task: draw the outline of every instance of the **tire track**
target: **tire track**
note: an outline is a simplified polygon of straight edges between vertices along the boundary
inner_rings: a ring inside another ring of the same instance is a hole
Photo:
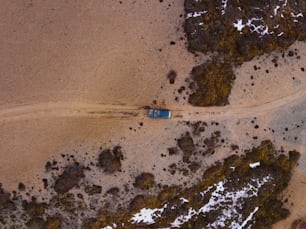
[[[147,113],[145,108],[141,106],[120,105],[91,104],[83,103],[48,102],[48,103],[31,104],[27,105],[21,105],[13,107],[3,107],[0,110],[0,122],[9,122],[21,120],[26,120],[59,117],[78,117],[97,118],[124,119],[145,118]],[[306,98],[306,90],[303,88],[295,93],[276,100],[255,106],[239,106],[211,107],[194,107],[189,105],[179,106],[172,106],[166,107],[173,112],[173,119],[178,120],[201,120],[205,119],[218,120],[223,120],[235,118],[241,118],[261,115],[279,109],[284,106],[298,103],[300,101]]]

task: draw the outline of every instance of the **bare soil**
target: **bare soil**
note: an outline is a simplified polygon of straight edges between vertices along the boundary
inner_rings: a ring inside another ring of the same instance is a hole
[[[304,196],[306,189],[306,146],[306,67],[305,63],[306,45],[302,42],[296,42],[286,50],[269,52],[269,55],[262,55],[233,68],[236,77],[231,91],[221,103],[230,105],[219,107],[198,108],[188,104],[189,95],[197,88],[189,79],[192,68],[205,62],[212,56],[188,52],[183,26],[184,18],[184,0],[144,1],[75,1],[71,3],[58,0],[48,1],[9,1],[1,3],[0,14],[0,67],[1,71],[0,98],[0,181],[2,185],[0,192],[0,213],[3,208],[14,210],[15,204],[25,200],[22,210],[28,209],[27,215],[20,224],[11,218],[7,221],[21,225],[26,221],[28,226],[44,228],[53,225],[56,229],[65,223],[56,215],[51,214],[44,218],[44,206],[39,203],[52,198],[53,207],[64,206],[65,216],[73,215],[76,225],[85,224],[75,212],[85,204],[93,202],[111,211],[122,208],[135,196],[139,196],[138,200],[133,202],[135,209],[143,204],[144,195],[156,193],[167,186],[178,186],[191,187],[200,179],[207,168],[233,154],[243,155],[245,150],[258,146],[263,140],[270,139],[280,153],[295,150],[302,153],[288,186],[281,196],[283,204],[291,213],[286,219],[275,224],[274,228],[289,228],[294,221],[305,217],[306,202]],[[147,118],[144,106],[167,107],[173,111],[173,118],[169,120],[152,120]],[[142,188],[134,188],[135,178],[144,173],[149,174]],[[178,143],[187,132],[192,136],[192,141]],[[99,155],[106,152],[108,164],[104,164],[105,158],[99,162]],[[54,189],[58,183],[68,185],[55,193]],[[94,217],[99,209],[92,209],[87,217]],[[73,174],[74,179],[66,183],[66,174]],[[116,146],[121,146],[120,154],[113,151]],[[179,190],[174,188],[168,192],[174,194]],[[85,193],[80,193],[80,187],[84,188]],[[29,219],[28,215],[33,215],[35,219]],[[0,217],[0,223],[6,220]]]

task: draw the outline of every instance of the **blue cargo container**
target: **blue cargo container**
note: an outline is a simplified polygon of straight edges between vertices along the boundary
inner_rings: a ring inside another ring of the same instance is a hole
[[[148,113],[148,117],[156,119],[167,119],[171,118],[171,112],[170,110],[162,109],[149,109]]]

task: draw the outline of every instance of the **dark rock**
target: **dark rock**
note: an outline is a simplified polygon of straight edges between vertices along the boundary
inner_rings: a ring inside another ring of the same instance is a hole
[[[295,151],[289,151],[289,160],[291,164],[292,167],[294,167],[299,159],[301,155],[300,154],[299,152]]]
[[[188,166],[188,167],[190,170],[190,171],[194,173],[198,171],[201,167],[201,165],[197,162],[191,162]]]
[[[216,195],[212,193],[218,192],[221,195],[227,195],[235,197],[235,193],[243,190],[247,187],[250,191],[244,196],[240,196],[237,204],[233,204],[231,198],[221,202],[210,210],[195,217],[191,217],[188,221],[180,226],[180,228],[205,228],[224,216],[223,208],[236,213],[224,222],[226,228],[231,228],[232,222],[237,220],[237,216],[245,219],[258,207],[257,211],[252,220],[248,221],[247,227],[258,228],[270,228],[272,224],[288,216],[289,211],[284,208],[279,196],[287,186],[291,176],[292,167],[289,157],[284,154],[277,154],[274,146],[271,141],[267,141],[262,142],[259,146],[247,151],[245,155],[239,156],[235,154],[225,159],[223,163],[221,162],[207,169],[200,180],[188,188],[182,187],[171,187],[159,185],[160,191],[153,196],[149,195],[138,195],[130,202],[128,210],[122,208],[115,212],[113,212],[101,209],[95,218],[88,218],[83,220],[83,224],[84,228],[102,228],[115,222],[119,225],[124,225],[125,228],[149,228],[153,226],[142,222],[136,223],[132,222],[131,218],[133,214],[144,208],[161,208],[164,210],[156,213],[162,216],[154,218],[154,228],[170,227],[173,220],[182,215],[187,215],[190,209],[196,209],[196,211],[212,200],[216,201]],[[254,168],[250,168],[249,164],[260,160],[260,166]],[[297,153],[291,153],[292,161],[296,161]],[[110,202],[102,207],[105,209],[112,207]],[[220,134],[215,132],[214,135],[220,138]],[[76,202],[73,198],[68,203]],[[64,205],[61,202],[60,207]],[[229,209],[228,207],[236,209]]]
[[[52,206],[54,208],[58,208],[62,210],[63,211],[74,214],[76,209],[78,208],[78,203],[75,198],[73,193],[65,193],[65,194],[61,194],[54,196],[53,197],[50,201],[50,206]]]
[[[190,157],[195,150],[196,149],[192,138],[191,137],[189,133],[187,133],[179,139],[177,140],[179,148],[183,151],[183,161],[185,162],[189,162]]]
[[[113,150],[108,149],[101,152],[99,156],[99,166],[103,168],[105,172],[112,173],[116,172],[121,170],[121,160],[123,159],[123,155],[121,151],[121,147],[119,146],[117,146],[113,148]]]
[[[48,172],[52,170],[58,170],[58,168],[57,161],[53,160],[52,162],[48,161],[45,165],[45,169],[47,173]]]
[[[46,229],[47,227],[47,223],[42,219],[44,218],[38,217],[33,217],[35,218],[31,218],[26,224],[27,228],[30,229]]]
[[[305,1],[287,0],[276,13],[277,3],[272,1],[227,1],[226,11],[223,7],[221,1],[211,0],[199,1],[189,0],[185,0],[185,11],[187,15],[190,15],[205,11],[202,15],[187,17],[184,24],[184,29],[187,37],[188,45],[188,49],[192,52],[203,52],[204,54],[213,53],[220,64],[214,66],[213,70],[194,74],[197,71],[199,71],[199,67],[193,68],[192,73],[198,86],[198,88],[195,93],[189,96],[189,103],[198,106],[223,106],[228,104],[228,99],[234,78],[231,68],[251,59],[257,56],[277,50],[282,50],[287,48],[297,40],[306,40],[306,21],[305,17],[296,17],[291,15],[298,12],[302,13],[306,11],[306,5]],[[244,26],[239,32],[233,25],[240,19]],[[252,26],[246,26],[246,22],[255,18],[260,19],[252,22]],[[288,56],[294,56],[294,51],[289,51]],[[257,33],[253,28],[257,27]],[[262,29],[258,29],[261,25]]]
[[[10,195],[10,194],[6,192],[2,189],[1,184],[0,185],[0,213],[4,210],[12,211],[16,210],[16,207],[13,201],[11,200]]]
[[[145,190],[146,190],[156,185],[154,178],[154,175],[150,173],[147,173],[143,172],[135,178],[135,181],[133,185],[137,188],[139,188]]]
[[[177,169],[177,165],[175,163],[171,163],[173,164],[169,165],[169,171],[173,176],[175,174]]]
[[[168,148],[169,155],[174,155],[178,154],[178,149],[175,147],[170,147],[172,148]]]
[[[60,229],[63,221],[63,218],[59,215],[56,216],[48,217],[46,222],[47,226],[47,229]]]
[[[177,197],[180,193],[180,188],[176,186],[172,186],[170,187],[166,187],[160,192],[158,196],[158,200],[163,203],[164,202],[168,200],[171,200]]]
[[[231,65],[227,64],[215,60],[204,64],[194,68],[191,73],[192,78],[196,83],[198,87],[196,91],[189,96],[189,103],[196,106],[223,106],[228,104],[228,98],[230,94],[232,85],[234,80],[234,73]]]
[[[25,211],[28,215],[32,217],[37,216],[42,216],[44,214],[47,207],[47,204],[45,203],[37,203],[35,198],[32,198],[32,201],[28,203],[29,202],[25,201],[23,203],[23,207]]]
[[[177,75],[176,71],[173,70],[169,71],[169,73],[167,75],[168,80],[169,79],[170,84],[174,84],[175,82],[175,78],[176,80]]]
[[[193,127],[192,133],[195,135],[199,135],[203,132],[205,131],[205,126],[206,126],[208,125],[204,122],[198,121],[193,123],[192,124],[192,129]]]
[[[141,209],[141,208],[149,206],[155,208],[153,207],[157,207],[159,204],[159,202],[155,196],[151,196],[137,195],[131,202],[129,206],[129,210],[130,212]]]
[[[48,180],[45,178],[42,179],[44,186],[44,188],[47,189],[48,187]]]
[[[239,146],[234,144],[230,144],[232,145],[230,146],[232,151],[234,151],[239,150]]]
[[[77,164],[75,164],[65,168],[64,172],[56,179],[54,186],[54,190],[58,193],[62,194],[68,192],[68,191],[79,183],[80,179],[84,177],[84,174],[83,167]]]
[[[298,219],[292,222],[291,227],[291,229],[306,229],[306,218],[300,218],[302,219]]]
[[[218,145],[220,136],[220,132],[215,132],[210,135],[212,136],[204,139],[204,143],[207,149],[205,153],[205,155],[213,154]]]
[[[21,191],[25,191],[25,185],[24,184],[20,182],[18,185],[18,190]]]
[[[99,194],[102,192],[102,187],[98,185],[93,185],[89,186],[89,185],[85,187],[85,191],[88,195],[92,195]]]
[[[120,191],[121,190],[117,187],[112,187],[114,188],[110,188],[106,193],[106,194],[110,194],[114,196],[118,196]]]

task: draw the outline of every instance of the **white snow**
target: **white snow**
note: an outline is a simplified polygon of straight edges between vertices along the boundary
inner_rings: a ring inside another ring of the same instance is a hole
[[[116,229],[117,228],[117,224],[113,223],[113,226],[107,226],[100,229]]]
[[[190,208],[189,207],[188,212],[186,215],[182,215],[176,218],[174,222],[171,223],[172,228],[173,227],[177,227],[178,228],[185,222],[187,222],[196,214],[198,213],[192,208]]]
[[[200,193],[201,197],[204,197],[212,188],[213,190],[213,186],[208,187],[206,190],[205,190],[201,192]]]
[[[189,221],[193,216],[208,212],[216,209],[220,209],[222,213],[213,224],[209,224],[207,228],[217,228],[224,227],[228,221],[232,221],[231,226],[232,229],[241,229],[251,220],[253,216],[257,211],[258,207],[246,218],[244,219],[242,215],[239,214],[238,209],[241,209],[242,207],[241,199],[246,199],[255,196],[257,196],[259,188],[271,179],[271,177],[267,176],[261,180],[255,179],[250,179],[256,185],[249,184],[240,190],[234,192],[226,189],[225,184],[231,181],[225,180],[226,181],[221,181],[214,185],[209,187],[204,191],[200,193],[202,197],[210,190],[215,187],[215,189],[212,193],[208,203],[203,206],[197,211],[193,208],[189,208],[187,214],[178,216],[170,226],[178,228],[183,224]]]
[[[291,12],[291,16],[296,18],[299,17],[303,17],[303,13],[300,13],[296,14],[293,12]]]
[[[182,197],[179,199],[183,202],[181,203],[188,203],[190,201]]]
[[[227,7],[227,0],[222,0],[221,3],[222,9],[221,10],[221,14],[224,15]]]
[[[245,227],[247,225],[248,221],[250,221],[255,213],[258,211],[259,207],[256,207],[253,212],[250,213],[250,214],[241,225],[240,229],[241,227],[241,229]]]
[[[230,227],[233,229],[243,229],[259,209],[257,206],[247,217],[244,217],[239,213],[245,203],[246,203],[247,199],[258,195],[258,191],[264,184],[272,179],[269,175],[260,179],[252,178],[248,184],[239,190],[233,191],[228,189],[226,184],[232,181],[226,179],[208,187],[208,188],[200,193],[202,198],[210,191],[214,189],[210,196],[210,198],[208,202],[198,210],[189,207],[188,212],[177,217],[171,224],[171,226],[163,229],[180,228],[184,223],[188,222],[191,218],[200,214],[204,214],[213,210],[217,210],[221,211],[221,215],[217,216],[216,221],[208,225],[207,228],[216,228],[225,227],[230,222]],[[161,208],[152,209],[148,208],[143,208],[131,218],[132,223],[143,223],[150,225],[155,223],[155,219],[160,217],[167,206],[167,203]],[[182,197],[179,199],[183,203],[187,203],[190,201]],[[109,226],[102,229],[114,229]]]
[[[233,23],[234,27],[237,28],[238,31],[242,31],[242,30],[245,26],[242,21],[242,19],[238,19],[237,22],[238,23]]]
[[[208,12],[206,10],[202,10],[204,11],[201,11],[189,13],[186,15],[186,19],[188,19],[192,17],[199,17]]]
[[[155,217],[160,217],[166,206],[162,207],[164,208],[158,208],[154,209],[146,208],[141,209],[139,213],[134,214],[134,215],[131,219],[132,222],[135,223],[140,223],[140,222],[144,223],[148,225],[155,223],[154,218]]]
[[[274,12],[274,16],[276,16],[278,11],[280,8],[280,6],[276,6],[273,11]]]
[[[267,25],[265,25],[265,26],[261,24],[256,26],[256,25],[253,24],[254,21],[262,21],[263,23],[263,19],[261,18],[251,18],[253,19],[248,19],[247,24],[246,22],[246,26],[248,26],[249,27],[251,32],[255,32],[261,35],[264,35],[269,34],[269,30]]]
[[[282,31],[277,31],[273,30],[276,29],[274,25],[271,25],[271,29],[269,28],[268,23],[270,26],[270,24],[261,17],[256,18],[255,16],[255,18],[251,18],[247,19],[236,18],[236,20],[234,20],[233,25],[241,34],[243,29],[246,27],[250,30],[251,33],[255,33],[259,34],[260,37],[271,34],[278,34],[282,34],[277,36],[279,36],[283,35]],[[274,7],[275,8],[270,9],[270,15],[267,15],[271,18],[276,17],[278,14],[281,18],[285,17],[283,13],[287,11],[288,5],[288,1],[286,0],[278,0],[279,4]],[[186,16],[186,20],[187,19],[195,17],[199,17],[209,12],[207,10],[204,10],[200,11],[188,13]],[[297,19],[304,16],[302,12],[297,12],[291,11],[290,15],[292,19],[291,20],[296,23],[299,22]],[[228,5],[228,0],[219,0],[221,3],[221,14],[224,15],[227,9]],[[201,26],[203,25],[203,22],[199,22],[198,25]],[[241,11],[242,11],[241,7],[236,7]],[[262,10],[261,9],[257,7],[253,8],[256,9]],[[199,2],[199,0],[195,0],[195,2]],[[197,33],[195,31],[195,33],[193,35]]]
[[[242,20],[243,19],[237,19],[237,22],[235,23],[233,23],[233,25],[237,30],[237,31],[241,32],[243,28],[248,27],[252,33],[255,32],[261,35],[262,36],[267,34],[271,34],[273,32],[269,32],[269,29],[267,25],[261,25],[263,24],[258,25],[256,25],[252,22],[257,21],[262,21],[260,22],[264,23],[263,19],[261,18],[251,18],[253,19],[248,19],[246,23],[244,24]]]
[[[249,166],[251,168],[255,168],[259,166],[260,166],[260,162],[256,162],[254,163],[250,163]]]

